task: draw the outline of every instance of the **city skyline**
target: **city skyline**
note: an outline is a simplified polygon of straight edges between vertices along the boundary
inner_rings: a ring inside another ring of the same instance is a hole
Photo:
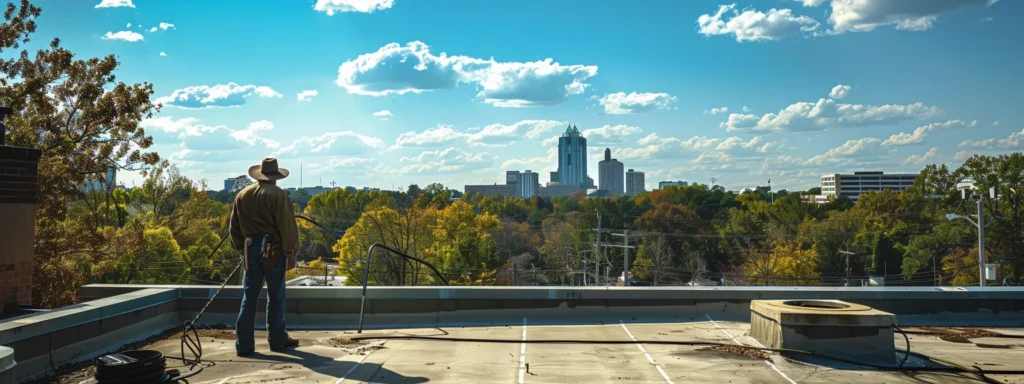
[[[449,12],[443,2],[379,1],[356,7],[346,0],[323,0],[263,7],[231,0],[204,5],[200,13],[194,4],[127,1],[97,8],[101,0],[67,3],[41,0],[45,12],[29,49],[44,45],[55,35],[80,56],[116,55],[119,61],[118,81],[151,83],[163,110],[143,123],[156,142],[152,149],[174,162],[184,175],[217,184],[271,155],[294,172],[302,165],[306,179],[382,188],[439,182],[451,187],[497,181],[506,169],[530,169],[542,175],[557,170],[557,142],[560,129],[571,124],[589,139],[587,173],[595,176],[603,147],[616,147],[616,159],[646,174],[646,190],[667,179],[706,183],[713,178],[728,189],[751,188],[771,178],[776,189],[814,188],[822,174],[872,170],[913,174],[929,163],[960,164],[969,154],[999,154],[1024,149],[1024,119],[1013,112],[1022,80],[1014,67],[1019,54],[1009,48],[1024,31],[1007,16],[1024,11],[1021,2],[978,0],[917,2],[898,11],[873,0],[847,2],[778,0],[746,3],[674,2],[631,8],[589,2],[583,12],[589,20],[556,39],[549,32],[487,22],[486,15],[501,14],[552,27],[580,17],[580,7],[574,2],[458,3],[459,12]],[[138,184],[138,176],[125,172],[118,177],[126,185]],[[298,177],[281,181],[285,187],[299,187]],[[236,17],[239,8],[251,17]],[[437,23],[459,28],[432,28]]]

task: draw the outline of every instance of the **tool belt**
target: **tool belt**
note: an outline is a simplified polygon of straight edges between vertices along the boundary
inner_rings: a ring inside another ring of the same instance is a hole
[[[280,267],[281,255],[277,250],[274,236],[267,234],[260,234],[247,237],[245,243],[243,261],[243,265],[246,270],[250,269],[249,261],[257,258],[264,269],[271,269]]]

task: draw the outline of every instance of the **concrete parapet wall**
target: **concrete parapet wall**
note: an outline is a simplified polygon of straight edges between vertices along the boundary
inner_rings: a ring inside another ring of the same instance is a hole
[[[912,324],[948,323],[952,321],[997,323],[1018,321],[1024,317],[1024,289],[1011,287],[961,288],[905,287],[370,287],[367,292],[366,308],[367,320],[379,316],[431,316],[438,319],[466,316],[471,312],[486,311],[494,315],[504,312],[565,309],[581,314],[592,309],[598,313],[631,313],[640,308],[654,308],[672,315],[692,314],[700,318],[704,310],[746,318],[749,314],[749,303],[753,300],[812,299],[834,299],[856,303],[899,315],[901,323]],[[359,313],[362,290],[358,287],[288,287],[286,309],[289,315],[350,315]],[[80,297],[85,300],[107,297],[148,287],[178,290],[180,299],[178,310],[189,314],[198,311],[219,287],[192,286],[90,285],[82,288]],[[237,313],[241,295],[241,287],[229,285],[208,308],[209,313]]]

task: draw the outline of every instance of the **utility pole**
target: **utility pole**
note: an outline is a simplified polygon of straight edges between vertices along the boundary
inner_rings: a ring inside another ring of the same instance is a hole
[[[953,220],[959,218],[966,219],[978,228],[979,258],[979,283],[981,287],[986,286],[985,271],[984,227],[983,214],[983,195],[975,193],[969,196],[976,200],[977,208],[977,222],[965,216],[950,213],[946,215],[947,220]],[[989,191],[990,198],[996,199],[997,195],[994,186]],[[961,189],[962,199],[968,198],[966,189]]]
[[[629,245],[629,231],[624,229],[623,233],[613,233],[612,236],[621,236],[625,239],[623,245],[606,245],[609,247],[623,248],[623,283],[624,287],[628,277],[628,250],[633,247]]]
[[[854,253],[848,251],[842,250],[840,250],[839,253],[845,255],[846,259],[846,274],[847,284],[849,283],[849,279],[851,275],[851,270],[849,260],[850,255],[854,255]]]
[[[628,279],[628,267],[629,233],[626,229],[623,234],[624,242],[623,247],[624,245],[623,252],[623,277],[624,287]]]
[[[598,210],[597,215],[598,225],[596,230],[595,243],[595,282],[599,280],[600,262],[602,258],[601,243],[602,232],[601,223],[601,216]]]
[[[982,199],[981,195],[976,195],[977,199],[977,220],[979,248],[979,278],[980,286],[983,287],[986,285],[985,272],[985,258],[984,235],[983,208]]]

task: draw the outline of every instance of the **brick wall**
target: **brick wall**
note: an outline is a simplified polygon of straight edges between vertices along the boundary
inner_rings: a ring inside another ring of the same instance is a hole
[[[31,300],[34,252],[33,247],[35,224],[35,206],[38,192],[37,183],[37,165],[42,151],[37,149],[0,146],[0,219],[0,258],[0,312],[18,309],[19,305],[30,305]]]

